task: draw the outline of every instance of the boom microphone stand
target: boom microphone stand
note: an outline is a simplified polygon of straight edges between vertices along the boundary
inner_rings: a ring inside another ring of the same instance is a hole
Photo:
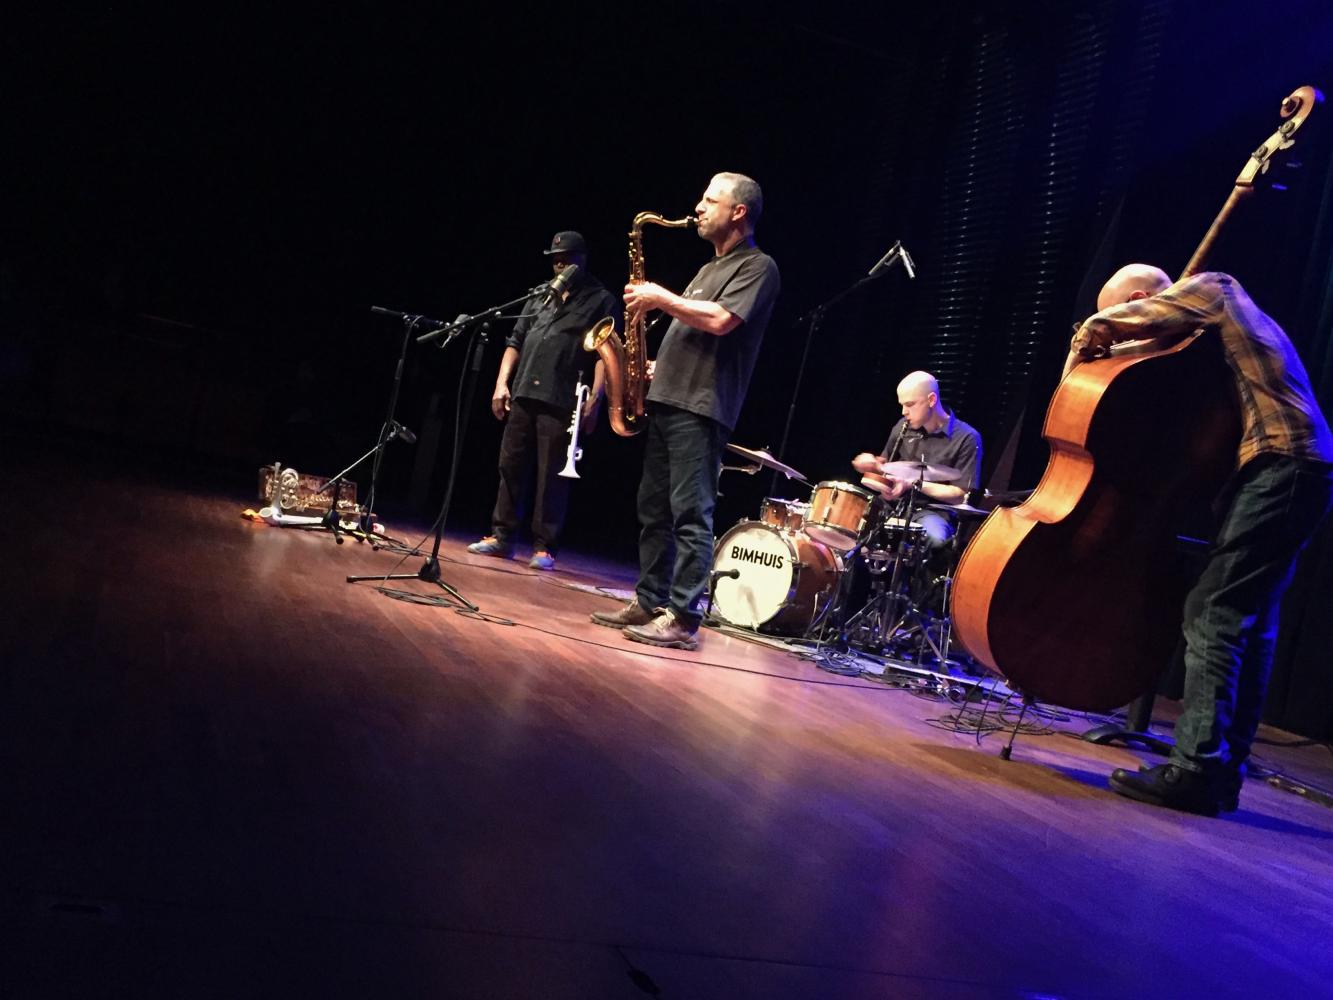
[[[476,327],[470,369],[467,374],[461,410],[458,421],[449,478],[441,510],[435,524],[434,541],[430,554],[416,574],[364,575],[350,575],[345,578],[350,583],[366,580],[392,580],[419,579],[438,586],[470,611],[477,612],[479,608],[443,579],[440,567],[439,553],[457,476],[459,461],[470,418],[475,389],[482,366],[485,348],[489,338],[490,319],[501,318],[502,311],[528,300],[534,294],[553,288],[552,284],[544,283],[530,289],[521,296],[472,316],[465,315],[448,324],[440,324],[439,328],[417,337],[417,342],[428,342],[444,335],[446,344],[465,328]]]
[[[396,437],[400,437],[409,444],[414,444],[417,436],[396,421],[395,414],[401,386],[407,351],[413,334],[419,324],[424,321],[439,326],[437,322],[420,315],[412,315],[372,305],[371,313],[399,318],[404,325],[404,337],[396,367],[385,422],[381,430],[381,437],[376,446],[371,478],[360,525],[363,533],[370,534],[372,517],[385,444]]]
[[[901,262],[909,277],[915,279],[915,265],[910,255],[899,240],[886,253],[867,274],[831,298],[811,309],[796,321],[808,323],[807,333],[781,441],[774,455],[784,462],[787,444],[812,340],[828,309],[864,286],[877,279],[895,264]],[[768,495],[776,495],[778,471],[774,470]]]
[[[380,430],[377,442],[372,448],[326,482],[320,492],[333,488],[331,508],[322,520],[322,526],[331,532],[339,545],[343,543],[338,507],[343,483],[353,470],[373,454],[374,458],[369,489],[367,493],[358,526],[360,530],[352,533],[360,540],[370,539],[374,547],[372,528],[373,511],[384,450],[389,442],[400,438],[409,444],[415,443],[416,435],[394,418],[400,391],[407,350],[413,333],[418,325],[424,322],[443,327],[443,322],[372,305],[371,312],[401,319],[404,325],[404,339],[396,367],[385,420]]]

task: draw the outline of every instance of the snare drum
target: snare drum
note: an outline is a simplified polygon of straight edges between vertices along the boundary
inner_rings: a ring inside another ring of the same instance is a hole
[[[901,516],[894,515],[884,517],[881,524],[886,533],[891,544],[895,545],[906,535],[911,544],[920,544],[925,538],[925,528],[921,524],[909,521]]]
[[[838,555],[803,534],[787,532],[761,522],[742,521],[719,539],[714,552],[713,571],[737,571],[736,578],[715,578],[711,610],[732,625],[797,635],[804,634],[826,611],[843,568]]]
[[[836,550],[846,552],[854,548],[869,524],[873,494],[862,487],[845,482],[830,481],[818,483],[813,492],[809,512],[806,517],[805,532],[815,540]]]
[[[775,498],[765,498],[762,502],[760,510],[760,522],[782,530],[797,532],[802,530],[810,506],[808,502]]]

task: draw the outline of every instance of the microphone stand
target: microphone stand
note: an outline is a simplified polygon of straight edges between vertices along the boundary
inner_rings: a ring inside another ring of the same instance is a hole
[[[330,509],[321,520],[321,526],[330,531],[339,545],[343,544],[343,534],[352,534],[360,541],[370,540],[373,548],[377,547],[372,530],[371,506],[374,494],[374,478],[378,471],[379,460],[377,456],[366,506],[359,520],[358,530],[348,532],[342,528],[338,512],[342,485],[352,471],[373,454],[380,453],[389,442],[410,432],[395,420],[390,419],[381,429],[380,438],[373,447],[325,483],[317,492],[322,493],[333,487],[333,492]]]
[[[416,338],[420,344],[445,336],[444,346],[465,328],[476,325],[475,346],[472,355],[470,370],[467,374],[462,407],[457,425],[454,453],[442,507],[436,521],[433,546],[430,554],[416,574],[348,575],[345,580],[350,583],[366,580],[393,580],[418,579],[436,585],[472,612],[479,611],[479,606],[470,601],[443,579],[440,567],[439,552],[456,482],[459,461],[466,436],[476,386],[482,366],[485,348],[488,343],[491,319],[499,317],[504,310],[526,301],[532,296],[551,286],[545,282],[529,290],[523,295],[472,316],[464,316]]]
[[[464,315],[449,323],[440,324],[438,328],[417,337],[417,342],[422,343],[430,342],[442,336],[446,336],[445,345],[464,329],[479,323],[486,325],[491,320],[497,318],[507,318],[501,316],[504,310],[525,302],[535,295],[552,289],[551,283],[545,282],[529,289],[522,295],[474,315]],[[506,317],[512,319],[519,317]]]
[[[435,521],[435,542],[427,559],[415,573],[391,573],[387,575],[347,576],[348,583],[358,583],[362,580],[420,580],[434,584],[470,611],[480,611],[480,607],[470,601],[445,580],[440,570],[440,545],[444,543],[444,526],[449,517],[449,507],[453,500],[453,488],[459,476],[459,458],[463,453],[463,445],[468,435],[468,424],[472,416],[472,403],[491,331],[491,319],[503,318],[500,314],[552,286],[546,280],[516,298],[492,307],[474,316],[461,316],[452,323],[440,323],[438,328],[416,338],[421,345],[445,336],[444,347],[467,327],[476,327],[471,368],[468,372],[453,450],[453,458],[449,464],[449,482],[444,491],[444,502]]]
[[[828,309],[864,286],[876,280],[894,264],[903,260],[904,251],[899,240],[872,268],[869,273],[821,304],[815,306],[797,319],[797,323],[808,323],[804,347],[781,440],[775,455],[779,460],[786,461],[785,453],[811,343]],[[774,470],[768,495],[776,495],[778,471]]]
[[[396,367],[385,420],[374,446],[325,483],[320,492],[333,488],[334,492],[329,512],[322,519],[322,526],[331,532],[339,545],[343,544],[343,540],[338,508],[343,483],[351,472],[373,454],[374,458],[370,483],[358,524],[359,532],[352,532],[359,541],[370,540],[373,548],[377,548],[372,531],[373,511],[384,450],[389,442],[401,437],[411,443],[413,436],[395,418],[407,351],[413,331],[421,321],[440,323],[423,316],[404,313],[372,305],[372,313],[400,318],[404,324],[404,339]]]
[[[371,534],[371,523],[385,444],[395,437],[403,436],[403,427],[394,419],[401,386],[407,351],[413,334],[417,326],[425,317],[407,314],[372,305],[371,313],[399,318],[404,324],[404,337],[396,367],[384,426],[381,430],[381,437],[374,450],[375,455],[370,483],[361,520],[361,529],[364,534]]]
[[[467,375],[462,408],[459,419],[449,478],[442,507],[436,521],[433,546],[430,554],[415,574],[365,575],[347,575],[346,582],[351,583],[367,580],[393,580],[418,579],[436,585],[470,611],[476,612],[480,607],[469,600],[443,578],[440,566],[439,554],[457,475],[459,460],[466,436],[474,394],[489,334],[490,324],[483,321],[477,330],[470,370]],[[466,324],[456,320],[454,330],[460,329]]]

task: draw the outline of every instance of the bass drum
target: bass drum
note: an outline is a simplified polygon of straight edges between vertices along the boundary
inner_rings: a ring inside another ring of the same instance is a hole
[[[843,569],[840,557],[827,547],[800,533],[787,532],[760,522],[742,521],[721,537],[715,547],[713,566],[715,572],[737,571],[736,578],[714,578],[712,612],[734,626],[802,636],[827,610]]]

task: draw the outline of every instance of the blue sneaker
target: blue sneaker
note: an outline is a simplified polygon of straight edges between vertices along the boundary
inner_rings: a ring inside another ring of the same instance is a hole
[[[555,565],[555,559],[547,550],[541,549],[537,549],[534,553],[529,563],[530,568],[541,570],[552,570]]]
[[[513,554],[513,547],[509,543],[502,541],[495,536],[489,536],[467,546],[467,551],[473,554],[492,556],[499,558],[511,558]]]

